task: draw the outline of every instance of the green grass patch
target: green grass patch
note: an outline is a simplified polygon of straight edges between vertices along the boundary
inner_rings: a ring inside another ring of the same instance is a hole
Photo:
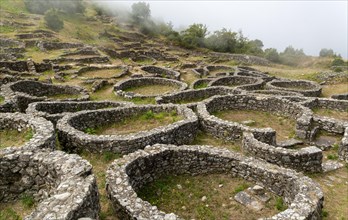
[[[284,202],[282,197],[277,197],[276,199],[276,203],[275,205],[277,210],[282,211],[286,210],[287,207]]]
[[[2,104],[5,100],[6,99],[2,96],[0,96],[0,104]]]
[[[275,208],[275,196],[270,193],[271,199],[262,211],[256,212],[245,207],[233,199],[235,189],[242,185],[243,189],[250,184],[241,178],[220,174],[212,174],[210,175],[200,175],[196,176],[182,175],[177,176],[173,175],[163,176],[153,182],[148,183],[137,192],[138,196],[156,206],[161,210],[167,213],[175,213],[184,219],[257,219],[261,217],[269,217],[280,211]],[[201,200],[205,195],[206,201]]]
[[[2,210],[0,210],[0,220],[19,220],[23,219],[21,217],[16,211],[9,207],[10,208],[6,208]]]
[[[1,140],[0,144],[0,148],[4,148],[12,146],[20,146],[24,144],[30,140],[33,137],[34,133],[32,129],[30,128],[23,131],[19,131],[14,129],[6,129],[0,130],[0,140]]]
[[[33,196],[31,195],[26,194],[22,195],[21,199],[21,203],[25,206],[24,207],[28,208],[32,208],[35,204],[35,201]]]
[[[250,185],[246,183],[242,183],[242,184],[237,186],[233,191],[233,194],[236,194],[247,189],[249,186],[250,188]]]
[[[161,95],[167,93],[173,92],[177,90],[178,88],[177,86],[161,85],[144,85],[142,86],[132,87],[124,90],[127,92],[133,92],[137,94],[146,95]]]
[[[199,84],[194,86],[194,89],[198,89],[207,88],[208,86],[208,82],[201,82],[203,83],[199,83]]]
[[[133,98],[130,100],[127,99],[126,101],[130,101],[134,103],[135,104],[140,104],[138,105],[145,104],[156,104],[156,102],[155,98],[142,98],[136,97],[134,98]]]
[[[88,128],[83,131],[86,133],[96,135],[113,135],[118,134],[118,135],[134,133],[141,131],[150,130],[158,127],[167,125],[182,120],[184,116],[178,115],[176,111],[166,112],[154,112],[150,110],[143,113],[125,118],[117,122],[109,124],[94,128]]]

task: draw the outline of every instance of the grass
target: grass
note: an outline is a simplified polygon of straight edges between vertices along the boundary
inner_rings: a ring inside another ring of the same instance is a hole
[[[190,85],[191,84],[196,80],[199,78],[191,71],[186,71],[185,73],[181,73],[181,77],[180,75],[181,80],[185,82]]]
[[[24,216],[28,215],[32,212],[35,207],[36,204],[33,196],[31,195],[25,194],[21,196],[19,200],[13,202],[5,203],[0,203],[0,220],[21,220]]]
[[[233,142],[227,141],[220,139],[218,139],[209,134],[199,131],[193,142],[190,144],[195,145],[208,145],[217,147],[224,148],[234,151],[241,152],[241,142],[239,141]]]
[[[347,84],[348,82],[344,83],[341,83],[325,85],[322,86],[322,96],[325,97],[330,97],[335,94],[339,94],[348,93],[348,88]]]
[[[120,69],[102,69],[100,70],[95,70],[86,72],[81,75],[81,76],[86,77],[96,77],[107,78],[116,77],[124,70]]]
[[[213,114],[217,117],[221,118],[221,119],[240,123],[244,121],[251,120],[256,121],[249,127],[262,128],[271,127],[276,131],[277,135],[277,140],[285,140],[294,137],[296,121],[293,119],[283,116],[276,115],[272,113],[253,110],[228,110],[224,111],[214,112]]]
[[[200,83],[193,88],[195,89],[200,89],[208,87],[208,82],[203,82],[201,83]]]
[[[133,92],[137,94],[146,95],[159,95],[176,91],[179,88],[175,86],[161,85],[144,85],[142,86],[134,87],[126,89],[125,91],[129,92]]]
[[[33,47],[29,48],[26,48],[26,51],[24,55],[25,55],[25,59],[30,58],[34,61],[37,62],[41,62],[45,59],[55,59],[59,57],[63,52],[65,50],[58,50],[42,51],[37,47]]]
[[[184,219],[257,219],[262,216],[271,216],[277,213],[278,211],[275,206],[275,196],[272,195],[271,201],[267,203],[265,207],[262,211],[256,212],[246,208],[242,205],[235,201],[233,197],[236,191],[244,189],[251,184],[240,178],[236,178],[221,174],[212,174],[210,175],[206,175],[190,176],[186,175],[174,176],[174,175],[162,177],[151,183],[146,184],[143,188],[138,191],[138,196],[143,199],[150,202],[152,205],[156,205],[159,209],[168,213],[174,212]],[[201,201],[203,196],[207,198],[206,202]]]
[[[0,96],[0,104],[2,104],[5,100],[6,99],[2,96]]]
[[[275,207],[276,205],[277,210],[282,211],[286,210],[287,206],[285,205],[282,197],[278,197],[276,198],[276,202]]]
[[[346,166],[334,171],[331,171],[327,173],[309,174],[309,176],[315,181],[320,184],[320,186],[323,192],[325,197],[324,202],[324,209],[322,215],[325,220],[337,219],[342,220],[347,220],[348,212],[348,196],[347,192],[348,172],[348,166]]]
[[[113,86],[105,86],[105,87],[101,89],[94,93],[91,93],[90,95],[90,99],[93,101],[101,101],[105,100],[116,101],[124,101],[124,99],[123,98],[119,96],[114,93]]]
[[[140,104],[138,105],[145,104],[156,104],[156,102],[155,98],[144,98],[134,97],[136,98],[132,98],[131,100],[127,100],[125,101],[130,101],[134,103],[135,104]]]
[[[95,174],[97,181],[101,210],[99,214],[100,220],[119,220],[116,216],[113,211],[112,205],[110,201],[107,197],[107,194],[105,188],[105,179],[107,167],[116,159],[122,157],[118,154],[117,154],[109,152],[105,152],[101,154],[90,153],[90,152],[85,151],[81,153],[82,157],[90,162],[93,167],[93,173]]]
[[[12,146],[20,146],[27,142],[32,138],[34,134],[32,129],[31,128],[23,131],[19,131],[14,129],[6,129],[0,130],[0,141],[1,139],[0,145],[0,149]]]
[[[321,108],[315,108],[314,107],[313,112],[318,115],[325,116],[337,119],[342,120],[348,121],[348,109],[345,111],[340,111],[331,109]]]
[[[183,117],[177,114],[176,111],[168,112],[162,112],[156,113],[150,110],[141,114],[125,118],[120,121],[109,124],[93,129],[89,128],[85,132],[89,132],[98,135],[116,135],[114,134],[122,135],[134,133],[141,131],[150,130],[156,128],[160,126],[164,126],[178,121],[183,119]]]

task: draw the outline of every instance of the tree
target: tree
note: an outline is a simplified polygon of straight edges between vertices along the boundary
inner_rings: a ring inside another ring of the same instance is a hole
[[[267,48],[269,49],[265,49],[265,58],[270,61],[278,63],[279,61],[280,63],[280,57],[278,52],[277,49],[273,48]]]
[[[59,17],[56,9],[49,9],[45,14],[44,19],[48,28],[54,30],[54,31],[58,31],[62,29],[64,27],[64,23]]]
[[[264,46],[262,41],[258,39],[254,39],[256,40],[252,40],[248,42],[249,46],[248,50],[247,51],[248,53],[256,55],[262,55],[263,53],[263,48],[262,50],[263,46]]]
[[[137,23],[142,21],[146,21],[150,18],[151,14],[150,5],[147,3],[143,2],[140,2],[132,4],[132,16],[135,22]]]
[[[320,50],[319,56],[322,57],[333,57],[335,55],[333,50],[332,49],[328,49],[324,48]]]
[[[207,34],[207,29],[206,25],[200,24],[192,24],[186,30],[182,31],[182,40],[183,46],[188,47],[186,48],[203,47],[204,45],[204,40]]]
[[[237,33],[232,31],[225,28],[224,28],[219,31],[216,31],[206,39],[205,43],[207,48],[218,52],[231,52],[231,53],[235,52],[237,44]]]

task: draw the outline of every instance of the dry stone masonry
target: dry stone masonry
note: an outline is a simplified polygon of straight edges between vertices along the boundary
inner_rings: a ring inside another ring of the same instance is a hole
[[[60,100],[68,101],[72,101],[76,100],[80,101],[89,99],[89,95],[87,91],[80,87],[74,86],[70,86],[54,85],[35,81],[23,80],[25,81],[20,81],[3,85],[1,88],[3,96],[7,99],[11,100],[15,100],[18,111],[24,112],[29,104],[33,102],[53,100],[50,96],[59,95],[65,95],[68,96],[63,98]],[[77,98],[69,98],[69,95],[78,96]]]
[[[165,68],[154,66],[145,66],[140,69],[144,71],[148,73],[149,73],[154,77],[160,77],[167,78],[171,79],[180,80],[180,72],[179,72]]]
[[[278,80],[276,79],[266,83],[265,88],[275,90],[281,90],[293,92],[297,92],[303,94],[304,96],[317,97],[321,95],[321,90],[322,90],[321,86],[316,83],[311,81],[301,80]]]
[[[63,117],[57,124],[57,128],[61,145],[65,149],[71,151],[77,151],[86,150],[92,152],[110,152],[126,154],[156,143],[173,144],[186,144],[191,142],[194,138],[198,128],[198,119],[192,110],[184,106],[174,105],[145,105],[141,106],[136,106],[101,110],[87,111],[83,111]],[[184,116],[184,119],[165,126],[158,127],[148,131],[143,131],[135,133],[123,135],[96,135],[84,133],[84,129],[95,128],[117,122],[130,117],[145,113],[150,110],[155,113],[176,111],[178,115]]]
[[[27,150],[30,149],[46,148],[55,149],[55,132],[52,123],[48,121],[41,117],[35,117],[32,115],[28,115],[16,112],[18,113],[0,113],[0,130],[10,129],[12,130],[23,131],[27,129],[31,129],[33,134],[33,135],[24,145],[20,146],[14,146],[5,148],[0,151],[0,156],[13,149],[19,148]]]
[[[78,156],[73,154],[67,154],[61,151],[39,150],[17,149],[11,149],[1,154],[0,161],[0,202],[8,202],[14,200],[19,199],[21,195],[32,195],[38,204],[34,211],[23,219],[28,220],[47,220],[51,219],[72,220],[84,217],[88,217],[94,219],[98,219],[99,211],[100,210],[98,192],[95,178],[92,172],[92,167],[89,163]]]
[[[224,149],[213,148],[208,146],[186,146],[164,145],[155,145],[125,156],[113,162],[107,172],[106,181],[106,189],[110,199],[117,214],[120,219],[146,219],[170,220],[182,219],[173,213],[167,214],[159,210],[156,206],[152,206],[149,202],[144,201],[137,196],[137,191],[142,188],[145,184],[153,181],[161,176],[170,175],[179,175],[184,174],[195,175],[217,173],[240,177],[250,181],[257,182],[276,194],[283,197],[289,207],[284,211],[272,217],[267,217],[263,219],[275,219],[279,220],[298,219],[321,219],[321,211],[323,203],[323,194],[318,184],[307,177],[288,169],[282,168],[250,157],[246,157],[228,150]]]
[[[160,95],[147,95],[137,94],[133,92],[127,92],[126,90],[131,88],[143,86],[156,85],[164,85],[176,87],[178,91],[182,91],[186,89],[187,88],[187,84],[180,81],[169,79],[154,77],[139,77],[141,78],[136,78],[128,79],[121,81],[115,84],[114,89],[114,90],[117,94],[126,98],[152,98]]]
[[[243,90],[255,90],[263,88],[264,82],[261,78],[248,77],[242,76],[228,76],[226,77],[218,78],[211,81],[208,85],[209,86],[223,86],[236,87]]]
[[[81,102],[73,101],[61,102],[37,102],[29,104],[29,105],[26,111],[27,114],[43,117],[50,121],[56,126],[58,120],[64,117],[65,115],[85,110],[94,110],[106,108],[114,108],[119,107],[132,106],[134,103],[127,102],[123,102],[101,101],[97,102],[93,101],[79,101]]]

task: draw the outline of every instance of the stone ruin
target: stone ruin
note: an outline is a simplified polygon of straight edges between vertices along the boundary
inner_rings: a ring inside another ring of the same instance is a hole
[[[232,176],[238,176],[245,179],[261,183],[268,189],[276,194],[281,195],[289,206],[289,208],[272,217],[263,219],[320,219],[322,206],[324,197],[319,185],[309,178],[302,175],[291,170],[272,165],[261,160],[243,156],[225,149],[219,149],[206,146],[195,146],[155,145],[128,155],[112,163],[107,172],[106,180],[107,178],[106,188],[115,210],[120,219],[182,219],[172,213],[167,214],[159,210],[156,206],[152,206],[149,202],[144,201],[137,196],[137,191],[147,183],[152,181],[163,175],[174,174],[179,175],[184,174],[193,175],[197,175],[213,173],[221,173]]]
[[[137,78],[122,80],[115,84],[114,89],[114,90],[117,94],[126,98],[152,98],[160,95],[149,95],[137,94],[133,92],[128,92],[126,91],[127,89],[141,86],[154,85],[166,85],[176,87],[178,91],[182,91],[186,89],[187,88],[187,84],[183,82],[175,80],[163,78],[155,77],[139,77],[141,78]]]

